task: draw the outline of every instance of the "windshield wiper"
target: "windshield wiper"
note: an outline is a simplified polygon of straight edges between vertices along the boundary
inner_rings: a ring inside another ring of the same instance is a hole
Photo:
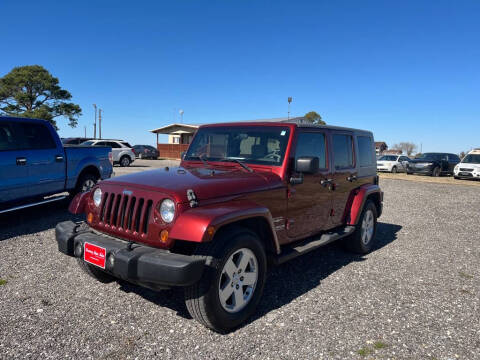
[[[253,172],[253,169],[252,169],[244,163],[238,159],[230,158],[224,158],[219,161],[222,161],[233,162],[237,163],[243,167],[246,170],[250,172]]]

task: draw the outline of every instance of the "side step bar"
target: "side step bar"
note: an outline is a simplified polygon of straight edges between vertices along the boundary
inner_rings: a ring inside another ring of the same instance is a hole
[[[67,195],[59,195],[61,196],[50,197],[38,202],[30,203],[16,206],[11,208],[0,210],[0,214],[5,213],[6,213],[18,210],[35,206],[53,202],[63,200],[67,198]]]
[[[348,226],[330,231],[322,234],[318,236],[310,237],[296,244],[282,246],[281,253],[277,256],[273,258],[273,263],[277,265],[281,264],[292,259],[305,254],[327,244],[345,237],[351,235],[355,230],[355,226]]]

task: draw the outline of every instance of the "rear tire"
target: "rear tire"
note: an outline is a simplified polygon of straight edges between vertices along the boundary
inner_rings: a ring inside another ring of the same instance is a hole
[[[94,174],[92,173],[86,173],[81,175],[77,183],[74,194],[91,190],[98,182],[99,178]]]
[[[115,279],[113,276],[105,272],[93,265],[87,263],[80,258],[76,258],[79,266],[83,272],[87,274],[91,277],[96,279],[97,280],[102,283],[108,283],[114,281]]]
[[[196,256],[208,257],[212,260],[207,263],[202,278],[194,285],[185,288],[185,301],[187,309],[193,318],[203,325],[220,333],[226,333],[242,324],[254,313],[262,295],[265,282],[267,265],[265,251],[259,237],[253,232],[247,229],[239,227],[234,227],[217,235],[210,243],[200,243],[195,252]]]
[[[377,226],[377,209],[375,205],[371,200],[367,200],[363,209],[355,231],[352,235],[345,239],[344,243],[347,250],[360,254],[365,254],[371,251],[375,243],[375,238]]]
[[[120,166],[123,167],[128,167],[130,165],[131,161],[130,157],[126,155],[124,155],[120,160]]]

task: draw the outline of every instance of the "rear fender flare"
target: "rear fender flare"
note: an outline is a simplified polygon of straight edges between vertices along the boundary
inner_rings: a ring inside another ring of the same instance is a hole
[[[211,241],[217,232],[224,226],[243,220],[260,217],[266,220],[271,232],[273,241],[273,246],[276,252],[279,254],[280,248],[277,236],[274,230],[272,215],[268,209],[257,204],[247,201],[236,201],[228,203],[215,204],[189,209],[183,212],[176,220],[171,230],[170,235],[171,239],[195,242],[206,242]],[[206,232],[209,227],[213,227],[213,233]]]
[[[366,201],[369,196],[373,194],[378,193],[379,194],[380,204],[383,200],[383,193],[378,185],[369,184],[367,185],[363,185],[352,192],[349,199],[347,208],[346,217],[346,223],[349,225],[356,225],[358,222]]]

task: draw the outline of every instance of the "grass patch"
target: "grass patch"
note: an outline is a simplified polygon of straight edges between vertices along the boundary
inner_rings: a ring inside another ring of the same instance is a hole
[[[360,349],[356,352],[360,355],[364,357],[374,352],[373,351],[373,350],[367,347],[365,347]]]
[[[459,274],[462,278],[468,279],[472,279],[473,277],[473,275],[460,271]]]
[[[382,349],[387,347],[387,344],[381,341],[378,341],[373,344],[373,345],[375,349]]]
[[[8,281],[4,279],[1,279],[0,277],[0,286],[3,285],[7,284]]]

